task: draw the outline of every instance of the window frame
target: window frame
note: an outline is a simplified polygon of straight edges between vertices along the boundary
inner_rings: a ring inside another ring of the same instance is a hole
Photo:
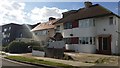
[[[113,17],[109,17],[109,25],[113,25],[114,23],[114,18]],[[112,21],[112,22],[111,23],[111,21]]]

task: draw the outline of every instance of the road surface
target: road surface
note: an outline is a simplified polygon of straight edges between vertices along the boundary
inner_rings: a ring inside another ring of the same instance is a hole
[[[2,68],[43,68],[45,67],[40,67],[32,65],[21,63],[13,61],[6,59],[3,58],[2,61]]]

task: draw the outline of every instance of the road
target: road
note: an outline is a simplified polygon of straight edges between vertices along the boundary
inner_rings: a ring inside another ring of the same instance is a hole
[[[2,68],[43,68],[45,67],[40,67],[32,65],[21,63],[13,61],[6,59],[3,58],[2,61]]]

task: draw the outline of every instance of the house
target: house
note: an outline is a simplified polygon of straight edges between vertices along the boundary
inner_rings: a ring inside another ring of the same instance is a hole
[[[120,41],[118,37],[120,37],[118,32],[120,31],[120,25],[119,20],[120,22],[120,16],[117,15],[109,10],[98,4],[94,4],[94,5],[90,2],[85,2],[85,7],[77,10],[71,10],[67,12],[61,13],[63,14],[63,18],[62,18],[53,24],[57,27],[54,27],[58,30],[55,32],[61,32],[65,41],[66,45],[65,46],[66,50],[74,50],[76,52],[91,53],[95,53],[110,54],[114,54],[118,53],[118,49],[120,46]]]
[[[49,39],[49,38],[54,36],[55,32],[54,30],[55,26],[53,25],[51,25],[59,19],[56,19],[52,17],[50,17],[48,22],[45,22],[38,25],[34,28],[31,30],[34,34],[33,37],[34,40],[37,41],[42,42],[42,45],[46,45],[45,44]]]
[[[31,34],[30,29],[34,27],[36,25],[31,26],[33,25],[27,25],[23,24],[23,25],[13,23],[9,23],[9,24],[2,25],[2,32],[3,36],[2,43],[3,45],[7,45],[8,44],[14,40],[16,40],[18,38],[32,38],[32,32]],[[28,28],[29,27],[31,28]]]

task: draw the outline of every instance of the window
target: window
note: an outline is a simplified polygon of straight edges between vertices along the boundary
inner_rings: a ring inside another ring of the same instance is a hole
[[[69,38],[64,38],[65,43],[67,44],[71,44],[71,39]]]
[[[79,24],[77,20],[76,21],[68,22],[64,23],[64,29],[69,29],[76,28],[80,25]]]
[[[92,44],[92,37],[90,37],[90,44]]]
[[[47,31],[45,29],[43,32],[42,30],[42,35],[46,35],[47,33]]]
[[[79,23],[80,28],[86,28],[95,26],[95,20],[93,19],[83,19],[85,20],[80,20]]]
[[[85,44],[85,37],[80,37],[80,44]]]
[[[112,25],[113,25],[113,17],[109,17],[109,24]]]
[[[59,24],[56,28],[56,31],[60,31],[60,25]]]
[[[35,35],[42,36],[42,35],[46,35],[47,34],[47,30],[43,30],[35,32]]]
[[[88,44],[88,37],[86,37],[85,40],[85,44]]]
[[[9,30],[11,30],[11,27],[9,27]]]
[[[37,33],[34,34],[37,35]]]
[[[79,38],[77,37],[74,37],[70,38],[64,38],[65,43],[68,44],[78,44],[79,42]]]
[[[78,44],[79,42],[79,38],[77,37],[72,37],[71,39],[71,43],[74,44]]]
[[[79,25],[78,21],[73,21],[72,24],[72,28],[76,28],[80,26]]]
[[[5,29],[4,27],[4,31],[7,31],[6,27]]]
[[[72,29],[72,23],[70,22],[66,22],[64,25],[64,29]]]
[[[79,39],[79,43],[82,44],[93,44],[94,46],[95,42],[95,37],[80,37]]]

